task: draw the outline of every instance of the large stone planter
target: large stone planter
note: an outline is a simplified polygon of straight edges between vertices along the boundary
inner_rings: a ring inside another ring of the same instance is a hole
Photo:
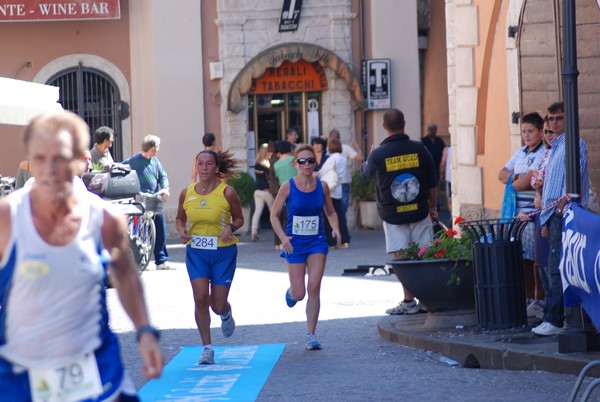
[[[473,271],[472,262],[462,260],[457,262],[445,259],[437,259],[435,260],[394,260],[389,263],[398,279],[428,310],[428,317],[423,327],[430,329],[440,329],[473,326],[477,324],[475,309]]]
[[[359,201],[360,208],[360,224],[362,228],[373,229],[381,229],[383,226],[383,221],[379,216],[377,210],[377,203],[373,201]]]

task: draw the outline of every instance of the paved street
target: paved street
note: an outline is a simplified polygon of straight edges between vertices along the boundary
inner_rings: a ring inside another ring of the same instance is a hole
[[[323,346],[323,351],[304,351],[305,331],[304,301],[290,310],[285,304],[284,293],[289,285],[282,259],[277,255],[272,244],[272,233],[266,232],[258,243],[246,243],[248,236],[243,236],[239,247],[238,266],[230,297],[237,326],[235,334],[227,340],[221,336],[219,317],[213,316],[213,344],[218,345],[245,345],[267,343],[286,343],[286,348],[258,397],[263,401],[342,400],[346,401],[391,400],[427,401],[432,400],[457,401],[561,401],[567,399],[575,377],[536,371],[514,371],[469,369],[453,366],[439,355],[405,347],[382,339],[377,333],[377,323],[386,309],[397,303],[401,296],[400,284],[394,276],[374,276],[342,275],[345,268],[355,268],[359,265],[384,264],[385,258],[382,231],[354,231],[351,248],[347,250],[334,250],[330,253],[322,289],[322,308],[317,333]],[[184,264],[184,248],[174,243],[170,248],[171,260],[178,269],[173,271],[147,271],[142,277],[153,323],[162,329],[162,344],[167,360],[171,359],[183,345],[200,345],[200,339],[195,327],[191,291]],[[118,304],[114,290],[109,290],[108,299],[112,326],[122,341],[124,358],[138,388],[146,382],[141,375],[140,363],[131,325]]]

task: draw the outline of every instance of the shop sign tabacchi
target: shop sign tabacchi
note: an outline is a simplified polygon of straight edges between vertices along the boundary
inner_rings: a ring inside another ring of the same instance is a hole
[[[321,65],[317,62],[310,63],[302,59],[294,63],[287,61],[283,62],[278,68],[267,68],[264,75],[252,81],[252,86],[249,92],[258,94],[318,91],[326,90],[328,87],[327,78],[324,70]]]

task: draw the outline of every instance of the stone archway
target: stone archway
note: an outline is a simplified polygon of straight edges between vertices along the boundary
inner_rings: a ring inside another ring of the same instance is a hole
[[[252,80],[261,77],[268,68],[277,68],[285,61],[295,62],[301,59],[311,62],[318,62],[323,67],[330,68],[338,76],[345,81],[348,89],[353,94],[356,106],[365,108],[366,104],[360,83],[352,73],[347,63],[331,51],[317,45],[302,43],[287,43],[274,46],[263,51],[253,58],[246,66],[241,69],[232,82],[228,94],[228,110],[237,114],[243,110],[242,96],[248,92],[252,85]]]

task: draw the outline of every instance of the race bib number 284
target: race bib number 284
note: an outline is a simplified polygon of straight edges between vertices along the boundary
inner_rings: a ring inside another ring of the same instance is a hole
[[[191,247],[193,248],[207,250],[217,250],[218,240],[216,236],[204,236],[192,235],[191,243]]]

